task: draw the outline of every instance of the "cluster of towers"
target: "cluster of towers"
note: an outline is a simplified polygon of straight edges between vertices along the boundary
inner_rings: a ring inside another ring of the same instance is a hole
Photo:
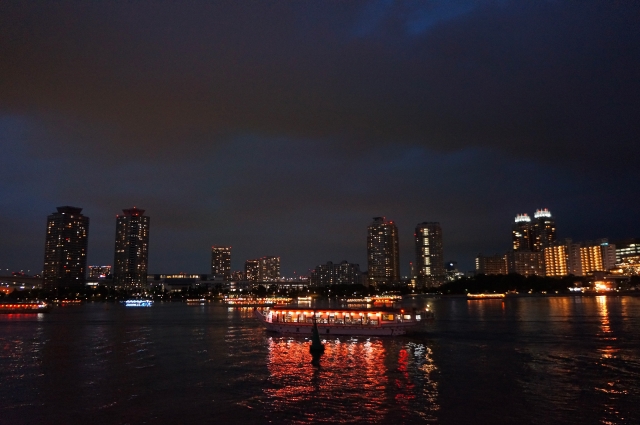
[[[527,214],[518,214],[515,218],[512,228],[512,249],[504,255],[485,256],[479,255],[476,259],[476,272],[484,274],[500,274],[515,273],[527,276],[532,275],[560,277],[570,275],[581,276],[591,274],[595,272],[605,272],[613,269],[620,260],[615,244],[610,244],[607,239],[601,239],[576,243],[569,239],[558,240],[556,234],[556,223],[549,209],[540,209],[535,212],[532,220]]]
[[[512,249],[504,255],[484,256],[480,254],[476,259],[476,273],[495,275],[499,274],[516,273],[526,276],[533,275],[545,275],[545,268],[544,253],[546,249],[554,245],[556,241],[556,223],[551,213],[547,208],[536,210],[532,219],[528,214],[518,214],[515,218],[512,228]]]
[[[231,246],[225,246],[213,245],[211,252],[211,274],[221,278],[225,281],[236,280],[244,280],[256,282],[271,282],[280,280],[280,257],[272,256],[267,256],[256,259],[250,259],[245,261],[245,268],[243,272],[231,272]]]
[[[372,222],[367,229],[367,263],[368,269],[366,273],[361,273],[359,265],[343,261],[339,263],[328,262],[318,266],[311,272],[310,281],[311,286],[322,286],[336,284],[351,284],[360,283],[373,286],[388,285],[396,284],[401,282],[400,272],[399,235],[398,229],[395,223],[383,217],[374,217]],[[446,275],[443,258],[442,230],[439,222],[424,222],[417,225],[414,232],[415,248],[415,263],[411,261],[411,272],[410,281],[421,286],[432,287],[439,286],[445,281]]]
[[[87,256],[89,225],[89,218],[81,214],[82,208],[64,206],[57,208],[57,212],[48,215],[43,273],[44,284],[47,289],[71,288],[86,284]],[[116,215],[116,233],[115,242],[114,265],[112,272],[114,284],[129,290],[135,290],[145,287],[147,282],[149,231],[150,218],[144,215],[145,210],[134,208],[123,210],[123,215]]]
[[[368,284],[375,286],[382,284],[396,283],[400,281],[400,270],[398,232],[397,227],[393,221],[389,221],[384,217],[374,217],[374,221],[369,225],[367,234]],[[445,273],[443,257],[442,228],[438,222],[424,222],[417,225],[414,232],[416,260],[411,272],[411,278],[417,279],[418,284],[429,287],[441,285],[445,279]]]

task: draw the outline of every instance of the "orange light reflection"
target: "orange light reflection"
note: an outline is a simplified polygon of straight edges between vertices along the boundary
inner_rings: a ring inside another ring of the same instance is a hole
[[[386,414],[388,410],[384,394],[388,385],[387,370],[384,363],[386,354],[381,340],[359,341],[354,339],[342,342],[338,340],[325,342],[325,351],[320,360],[321,367],[317,368],[311,366],[310,341],[283,337],[268,338],[268,366],[272,387],[264,390],[269,399],[269,403],[276,413],[286,413],[291,418],[300,417],[299,422],[327,421],[331,419],[346,422],[358,422],[379,423]],[[340,397],[340,402],[336,404],[336,397]]]

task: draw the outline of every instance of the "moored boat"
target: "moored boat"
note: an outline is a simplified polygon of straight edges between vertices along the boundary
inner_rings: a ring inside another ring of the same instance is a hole
[[[402,335],[408,332],[420,330],[425,323],[433,319],[433,315],[430,310],[410,310],[386,308],[372,309],[303,309],[286,306],[278,306],[261,311],[256,308],[255,315],[265,326],[267,330],[281,333],[310,335],[314,326],[314,315],[319,334],[324,336],[331,335],[385,336]]]
[[[35,302],[12,302],[0,303],[0,314],[34,314],[46,312],[50,311],[50,305],[45,302],[41,301]]]
[[[490,294],[492,293],[486,294],[487,293],[474,294],[468,293],[467,295],[467,299],[470,300],[494,299],[504,299],[506,294],[502,293],[496,293]]]

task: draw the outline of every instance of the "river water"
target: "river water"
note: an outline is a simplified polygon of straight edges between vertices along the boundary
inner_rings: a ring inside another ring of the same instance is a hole
[[[157,304],[150,308],[129,308],[116,304],[99,303],[54,309],[51,313],[38,315],[0,315],[0,424],[130,424],[249,423],[486,424],[640,424],[640,297],[540,297],[471,301],[461,298],[405,300],[406,307],[428,302],[437,316],[426,335],[372,338],[334,337],[325,341],[326,350],[318,367],[311,364],[308,339],[267,334],[248,309],[229,309],[220,304],[194,306],[178,303]]]

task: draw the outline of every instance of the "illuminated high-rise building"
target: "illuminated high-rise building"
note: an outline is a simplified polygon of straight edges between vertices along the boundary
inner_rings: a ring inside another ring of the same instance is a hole
[[[515,219],[512,229],[512,247],[514,251],[531,251],[531,218],[526,214],[518,214]]]
[[[547,247],[552,246],[556,239],[556,230],[555,221],[548,209],[538,209],[534,214],[533,220],[526,214],[518,214],[515,219],[512,229],[512,247],[514,251],[525,251],[542,252]]]
[[[226,281],[231,280],[231,246],[212,246],[211,257],[211,274],[222,277]]]
[[[86,283],[86,269],[87,243],[89,224],[89,218],[81,214],[82,208],[65,206],[56,208],[58,212],[48,215],[43,274],[44,284],[47,289],[68,288]]]
[[[416,267],[419,283],[428,287],[439,286],[444,283],[446,274],[444,267],[443,253],[442,230],[439,222],[424,222],[417,225],[414,232],[416,251]]]
[[[547,208],[537,210],[534,215],[534,219],[531,224],[530,247],[531,251],[539,252],[543,251],[547,247],[552,246],[556,239],[556,228],[555,221]]]
[[[393,221],[387,221],[385,217],[374,217],[374,221],[368,226],[367,245],[368,269],[368,283],[375,286],[381,284],[387,284],[399,282],[400,278],[399,248],[397,227]]]
[[[144,215],[145,210],[134,208],[128,209],[124,209],[122,215],[117,215],[116,222],[115,254],[113,272],[113,283],[117,286],[121,286],[130,291],[137,291],[146,289],[147,283],[148,259],[149,233],[150,217]]]

